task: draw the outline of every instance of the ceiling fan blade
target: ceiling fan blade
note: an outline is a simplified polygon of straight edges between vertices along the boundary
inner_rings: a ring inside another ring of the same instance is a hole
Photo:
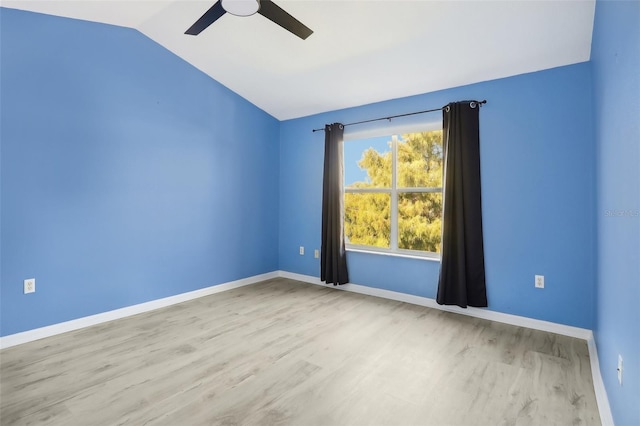
[[[270,0],[260,0],[260,8],[258,13],[304,40],[314,32],[295,18],[274,3]]]
[[[223,8],[220,0],[219,0],[196,21],[185,33],[191,35],[197,35],[218,19],[227,12]]]

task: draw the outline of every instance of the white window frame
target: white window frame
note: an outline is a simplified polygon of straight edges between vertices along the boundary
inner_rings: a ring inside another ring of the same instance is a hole
[[[344,243],[347,250],[362,252],[370,252],[391,255],[397,255],[405,257],[413,257],[440,260],[441,256],[440,253],[406,249],[402,249],[398,247],[398,197],[399,193],[443,193],[443,188],[415,187],[405,188],[407,187],[397,188],[397,171],[398,167],[397,163],[398,139],[398,132],[391,135],[392,169],[392,181],[391,188],[350,188],[344,187],[343,192],[343,200],[346,193],[381,193],[390,194],[391,202],[390,247],[388,248],[348,243]],[[430,126],[429,130],[420,130],[423,131],[433,131],[441,128]],[[349,139],[353,141],[367,139],[366,138]],[[415,133],[419,131],[401,132],[404,133]]]

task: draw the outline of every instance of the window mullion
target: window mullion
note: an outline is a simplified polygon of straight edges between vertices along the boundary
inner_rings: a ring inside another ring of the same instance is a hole
[[[397,181],[397,137],[395,134],[392,139],[392,171],[391,194],[391,226],[390,245],[392,250],[398,250],[398,204]]]

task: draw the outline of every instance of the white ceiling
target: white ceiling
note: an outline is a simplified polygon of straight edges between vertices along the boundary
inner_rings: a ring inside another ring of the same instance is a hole
[[[215,1],[155,0],[138,1],[106,0],[3,0],[2,6],[135,28],[251,102],[281,120],[474,83],[581,62],[589,60],[595,5],[595,0],[502,0],[498,1],[366,0],[273,0],[280,6],[315,32],[306,40],[302,40],[258,14],[248,17],[237,17],[227,13],[197,37],[183,34]]]

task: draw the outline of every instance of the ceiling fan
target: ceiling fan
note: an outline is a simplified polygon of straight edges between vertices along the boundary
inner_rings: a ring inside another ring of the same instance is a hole
[[[268,19],[297,36],[304,40],[314,32],[270,0],[217,0],[212,7],[199,18],[184,34],[197,35],[226,13],[238,16],[249,16],[258,13]]]

